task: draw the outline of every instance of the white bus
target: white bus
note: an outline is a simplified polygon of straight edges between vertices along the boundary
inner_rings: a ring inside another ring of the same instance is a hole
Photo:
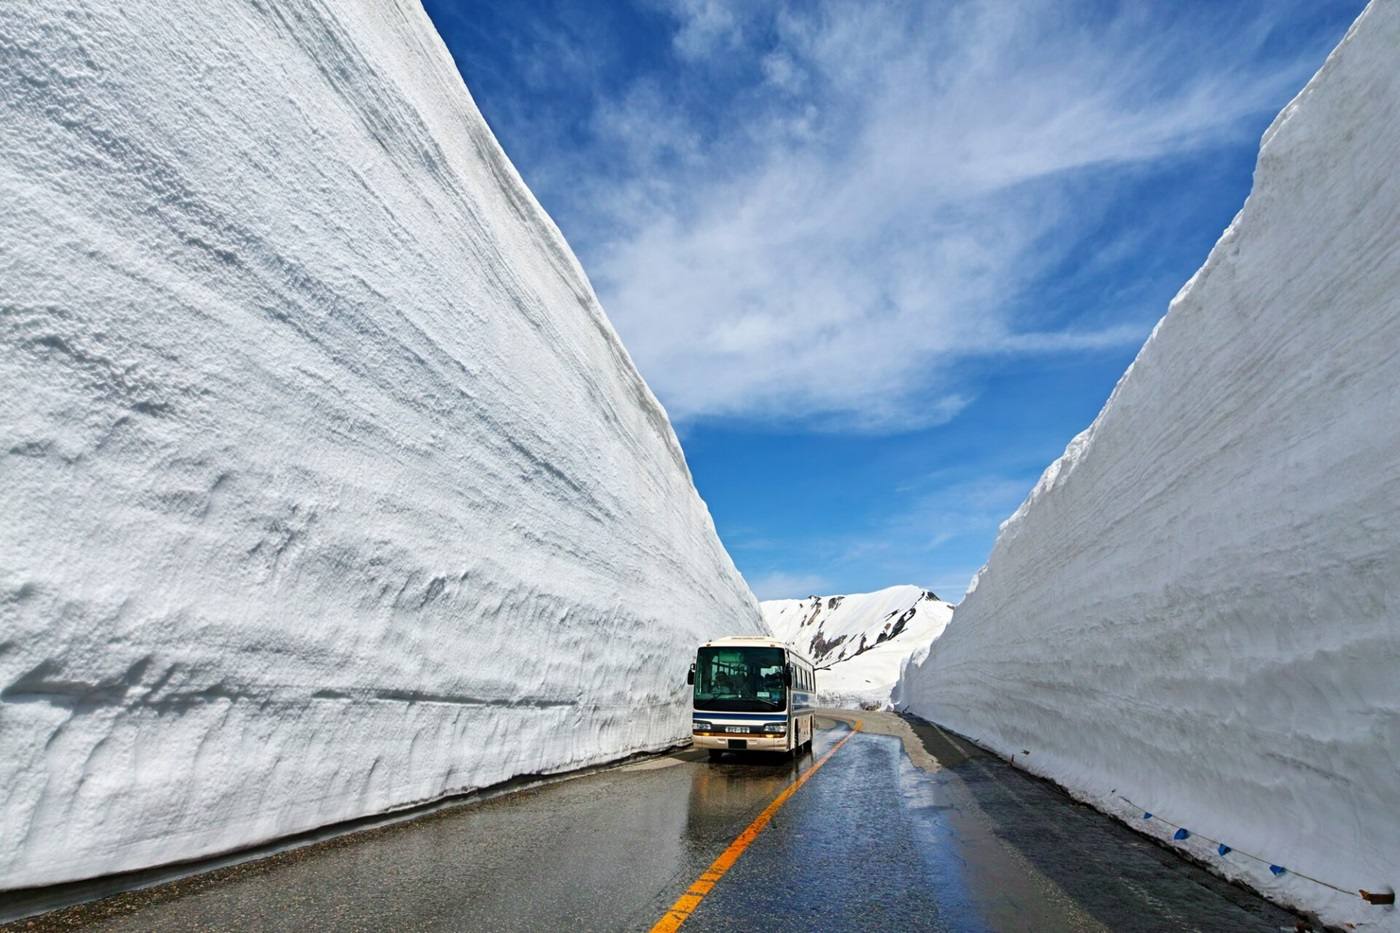
[[[815,672],[811,661],[780,641],[764,636],[735,636],[711,641],[699,647],[686,682],[693,684],[693,742],[696,747],[708,749],[712,761],[727,751],[780,751],[796,756],[811,750],[814,718]]]

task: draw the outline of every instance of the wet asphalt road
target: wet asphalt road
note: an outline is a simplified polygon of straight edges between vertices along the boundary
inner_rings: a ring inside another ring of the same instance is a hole
[[[1292,931],[1297,918],[1196,868],[1056,790],[925,724],[910,725],[888,714],[860,714],[866,725],[796,792],[691,915],[682,930],[935,930]],[[794,763],[775,759],[708,761],[702,753],[685,751],[479,802],[450,806],[420,818],[340,837],[273,857],[20,922],[19,929],[188,930],[647,930],[765,806],[847,732],[845,723],[821,719],[813,755]]]

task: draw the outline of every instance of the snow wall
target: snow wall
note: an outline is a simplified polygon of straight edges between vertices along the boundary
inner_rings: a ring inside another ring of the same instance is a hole
[[[890,707],[890,698],[907,657],[927,652],[929,645],[944,631],[954,608],[929,591],[913,585],[900,585],[865,594],[814,596],[803,599],[765,600],[760,604],[764,620],[775,635],[807,654],[816,665],[818,703],[828,707],[882,709]]]
[[[0,888],[32,886],[195,857],[529,773],[564,770],[667,744],[688,734],[686,670],[695,645],[718,635],[764,631],[757,604],[717,538],[665,414],[630,362],[570,250],[497,145],[424,11],[411,0],[275,4],[221,0],[198,7],[92,1],[66,5],[0,4],[0,471]]]
[[[968,735],[1152,834],[1170,838],[1174,821],[1197,835],[1177,845],[1284,901],[1320,911],[1328,920],[1400,928],[1394,909],[1368,906],[1355,893],[1400,883],[1400,66],[1400,1],[1372,3],[1312,81],[1278,117],[1263,138],[1252,194],[1198,273],[1183,288],[1093,424],[1072,442],[1003,527],[985,567],[924,661],[907,666],[895,700],[920,715]],[[1234,847],[1224,858],[1204,835]],[[1334,883],[1345,895],[1299,875]]]

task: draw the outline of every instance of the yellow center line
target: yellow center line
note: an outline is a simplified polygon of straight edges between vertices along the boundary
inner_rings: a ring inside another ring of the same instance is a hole
[[[817,761],[779,794],[731,843],[672,905],[651,929],[651,933],[669,933],[678,929],[691,915],[714,886],[733,865],[791,796],[808,780],[862,727],[863,721],[858,719],[850,731],[838,741]]]

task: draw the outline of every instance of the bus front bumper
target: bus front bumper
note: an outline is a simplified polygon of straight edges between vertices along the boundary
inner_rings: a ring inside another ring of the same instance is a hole
[[[692,731],[693,745],[698,748],[715,749],[736,749],[770,751],[786,751],[789,747],[787,734],[758,733],[732,734],[714,731]],[[745,742],[742,746],[731,745],[734,741]]]

